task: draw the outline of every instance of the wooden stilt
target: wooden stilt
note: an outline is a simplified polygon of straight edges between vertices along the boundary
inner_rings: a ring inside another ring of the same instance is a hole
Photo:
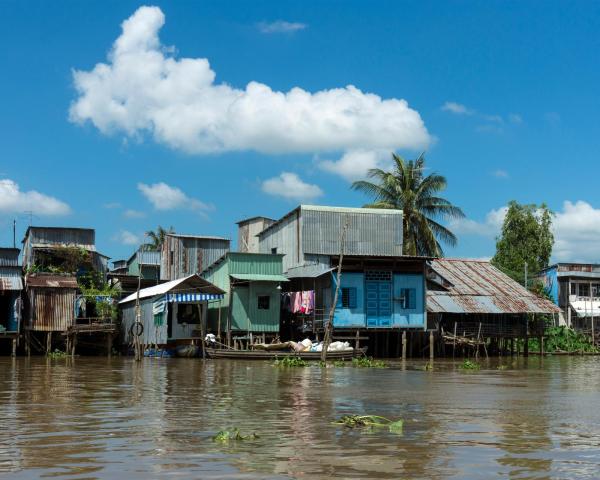
[[[434,359],[434,334],[433,330],[430,330],[429,335],[429,355],[430,361],[433,361]]]
[[[26,353],[28,357],[31,355],[30,333],[30,331],[26,331],[25,336],[25,347]]]
[[[111,333],[107,333],[106,345],[107,353],[107,357],[111,358],[112,354],[113,337]]]
[[[544,354],[544,339],[543,335],[539,337],[540,351],[540,355],[543,356]]]
[[[454,331],[453,348],[453,360],[455,357],[456,339],[457,333],[457,324],[455,321],[454,326]]]
[[[71,346],[71,356],[75,356],[76,351],[77,339],[77,335],[75,332],[72,337]]]
[[[16,357],[17,342],[17,338],[13,338],[12,341],[12,348],[11,355],[12,357]]]
[[[47,332],[46,339],[46,353],[47,355],[51,353],[52,349],[52,332]]]
[[[407,352],[407,335],[406,331],[403,331],[402,334],[402,360],[406,360]]]
[[[356,330],[355,335],[355,348],[357,351],[360,347],[360,335],[359,330]]]
[[[513,357],[515,352],[514,351],[514,338],[511,338],[510,341],[510,353],[511,357]]]

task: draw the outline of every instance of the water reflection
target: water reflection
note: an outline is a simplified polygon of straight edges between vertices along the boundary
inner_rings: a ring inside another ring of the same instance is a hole
[[[0,359],[0,472],[15,478],[152,478],[172,475],[207,478],[594,478],[600,469],[600,415],[597,410],[600,361],[594,358],[501,359],[510,368],[497,371],[497,362],[491,360],[482,371],[465,373],[452,362],[436,362],[434,371],[424,371],[420,363],[399,364],[390,369],[318,368],[278,369],[267,363],[162,359],[146,359],[139,365],[128,359],[83,358],[52,360],[40,358]],[[386,431],[365,434],[330,424],[342,415],[358,412],[405,419],[404,433],[399,436]],[[258,432],[258,439],[229,446],[214,444],[210,438],[219,430],[235,426],[245,433]]]

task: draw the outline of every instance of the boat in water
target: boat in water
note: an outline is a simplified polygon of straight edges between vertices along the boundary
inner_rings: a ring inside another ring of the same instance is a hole
[[[280,359],[286,357],[298,357],[305,360],[313,360],[317,361],[321,359],[321,352],[315,351],[305,351],[299,352],[291,350],[268,350],[262,349],[240,350],[225,348],[219,348],[207,347],[206,352],[210,358],[246,359],[250,360],[263,360]],[[327,360],[349,360],[356,357],[365,356],[367,347],[357,349],[353,348],[342,350],[331,350],[327,352]]]

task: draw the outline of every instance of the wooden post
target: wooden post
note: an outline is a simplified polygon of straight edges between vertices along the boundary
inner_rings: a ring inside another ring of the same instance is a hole
[[[360,335],[359,330],[356,330],[355,337],[355,350],[358,350],[360,347]]]
[[[107,333],[107,357],[111,358],[110,357],[112,356],[112,352],[113,338],[112,333]]]
[[[217,337],[220,342],[221,339],[221,308],[222,310],[221,304],[221,300],[219,300],[218,313],[218,320]]]
[[[406,360],[407,354],[407,338],[406,331],[405,329],[402,333],[402,360]]]
[[[540,349],[540,355],[543,356],[544,354],[544,339],[543,335],[539,337]]]
[[[201,338],[202,354],[202,358],[205,359],[206,357],[206,345],[205,341],[206,333],[206,325],[204,320],[203,319],[204,315],[203,314],[203,310],[200,305],[199,302],[196,306],[199,317],[200,327],[201,333],[200,331]]]
[[[28,329],[25,334],[25,348],[27,356],[30,357],[31,353],[30,335],[31,335],[30,331]]]
[[[513,357],[515,352],[514,351],[514,338],[511,338],[510,341],[510,356]]]
[[[453,347],[453,360],[455,357],[456,339],[457,335],[457,322],[455,322],[454,325],[454,330]]]
[[[433,330],[430,330],[429,335],[429,353],[430,361],[433,361],[434,359],[434,334]]]
[[[17,339],[16,337],[12,339],[12,348],[11,355],[12,357],[16,357]]]
[[[526,357],[528,357],[529,351],[529,347],[528,342],[529,338],[528,325],[528,321],[526,318],[526,324],[524,342],[524,348],[523,355]]]
[[[53,332],[49,331],[46,336],[46,353],[47,355],[51,353],[52,345],[52,333]]]
[[[71,356],[75,356],[76,351],[77,339],[77,335],[75,332],[73,335],[71,349]]]

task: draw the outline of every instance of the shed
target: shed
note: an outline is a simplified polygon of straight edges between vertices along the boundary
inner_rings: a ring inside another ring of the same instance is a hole
[[[527,314],[545,314],[554,315],[559,313],[560,309],[550,301],[537,296],[492,265],[489,261],[461,259],[436,259],[431,261],[427,274],[428,285],[427,296],[427,311],[432,314],[429,318],[435,318],[439,321],[446,319],[449,323],[458,322],[464,326],[457,327],[470,333],[482,323],[482,333],[488,336],[499,336],[512,337],[525,335]],[[449,325],[445,325],[448,332]]]
[[[160,345],[180,341],[193,340],[199,338],[200,323],[206,321],[206,313],[209,302],[216,301],[223,298],[224,291],[198,275],[194,274],[186,277],[139,290],[139,301],[143,330],[141,343],[147,345],[153,344]],[[119,306],[122,315],[121,330],[124,343],[129,343],[133,341],[131,330],[136,320],[136,303],[138,295],[136,291],[119,302]]]
[[[65,332],[74,322],[74,309],[76,293],[78,288],[77,279],[73,276],[35,273],[26,275],[25,280],[29,313],[26,329],[32,331],[52,332],[57,331]]]
[[[280,310],[281,300],[280,283],[289,281],[282,273],[282,255],[252,253],[228,252],[202,273],[203,277],[212,282],[225,291],[225,295],[221,301],[209,306],[209,329],[220,334],[223,329],[228,332],[273,334],[279,332]]]
[[[222,237],[193,235],[171,234],[167,234],[161,248],[160,271],[160,278],[163,280],[173,280],[189,276],[193,274],[200,273],[230,250],[230,240]]]

